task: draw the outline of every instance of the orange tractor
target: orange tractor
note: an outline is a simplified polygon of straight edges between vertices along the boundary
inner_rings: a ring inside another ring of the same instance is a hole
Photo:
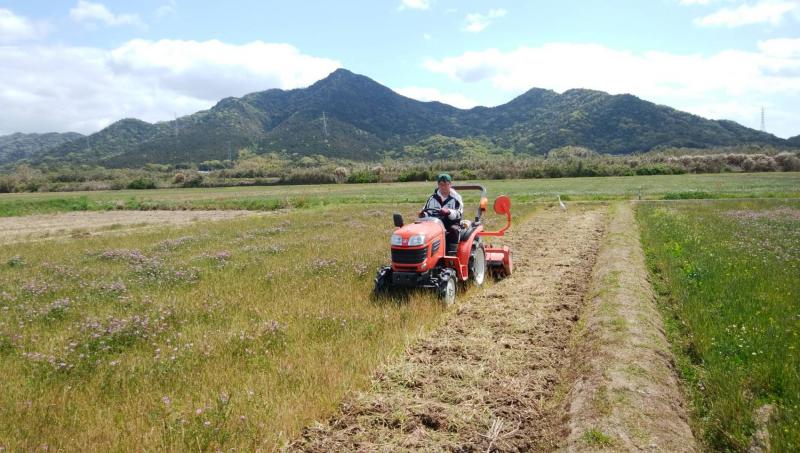
[[[479,185],[457,185],[452,188],[458,191],[471,190],[482,191],[475,221],[462,221],[462,229],[457,243],[448,248],[444,224],[439,218],[439,210],[424,210],[421,217],[411,224],[405,225],[401,214],[394,214],[394,223],[397,228],[391,238],[391,265],[380,268],[375,279],[375,294],[385,294],[396,288],[428,288],[436,290],[439,297],[447,306],[455,301],[457,283],[470,281],[482,286],[487,272],[499,278],[511,275],[513,268],[511,252],[507,246],[493,247],[483,242],[483,237],[502,236],[511,225],[510,198],[501,194],[494,202],[494,212],[507,217],[507,226],[497,231],[485,231],[482,218],[488,203],[486,189]]]

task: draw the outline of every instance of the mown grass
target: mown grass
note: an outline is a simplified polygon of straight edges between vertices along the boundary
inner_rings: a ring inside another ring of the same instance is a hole
[[[433,188],[430,182],[411,182],[413,183],[245,187],[198,189],[176,189],[109,191],[65,193],[0,194],[0,216],[11,216],[68,211],[129,209],[136,210],[159,209],[227,209],[272,210],[283,208],[305,208],[344,204],[368,204],[415,203],[429,195]],[[553,201],[558,193],[565,200],[656,199],[774,197],[800,197],[800,173],[753,173],[749,174],[716,174],[544,179],[483,181],[494,196],[501,193],[509,194],[517,203],[531,201]]]
[[[431,292],[412,293],[407,299],[372,300],[371,293],[375,270],[388,260],[392,212],[414,213],[418,205],[326,207],[274,213],[258,217],[174,228],[0,246],[0,451],[63,450],[271,450],[279,447],[313,420],[328,417],[346,391],[365,387],[374,368],[404,349],[405,343],[439,323],[445,313]],[[515,205],[515,213],[521,215],[534,208]]]
[[[692,401],[694,428],[709,449],[717,451],[746,451],[757,428],[754,416],[757,409],[769,403],[776,408],[768,427],[774,451],[798,451],[800,445],[800,284],[800,202],[786,200],[726,201],[649,202],[638,206],[638,218],[642,228],[642,239],[651,273],[663,309],[670,338],[677,353],[679,368]]]

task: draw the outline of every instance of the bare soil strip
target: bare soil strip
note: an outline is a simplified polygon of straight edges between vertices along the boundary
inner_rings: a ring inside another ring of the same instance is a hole
[[[319,423],[307,429],[289,449],[308,451],[394,451],[398,450],[453,451],[550,451],[559,447],[567,433],[564,415],[564,397],[571,382],[569,350],[574,328],[578,322],[603,230],[606,208],[598,205],[573,205],[565,212],[553,208],[536,213],[526,222],[515,224],[512,235],[502,242],[512,246],[516,272],[512,277],[463,298],[446,323],[427,337],[412,344],[403,357],[380,370],[374,378],[372,389],[347,397],[338,414],[326,423]]]
[[[0,217],[0,243],[5,243],[75,235],[87,235],[96,234],[103,231],[123,231],[145,226],[172,225],[183,225],[199,221],[225,220],[234,218],[261,214],[253,211],[120,211],[98,212],[77,212],[53,214],[35,215],[19,217]]]
[[[569,432],[565,448],[570,451],[594,451],[605,448],[615,451],[659,451],[680,452],[697,451],[697,446],[687,421],[685,404],[678,384],[672,355],[664,335],[662,320],[656,307],[649,283],[632,206],[626,202],[614,206],[607,233],[597,257],[586,309],[581,316],[581,326],[575,333],[576,347],[572,355],[579,376],[568,396],[565,410],[569,415]]]

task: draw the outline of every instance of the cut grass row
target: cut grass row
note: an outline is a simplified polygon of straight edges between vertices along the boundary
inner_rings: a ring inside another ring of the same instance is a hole
[[[415,183],[248,187],[232,188],[180,189],[62,193],[0,194],[0,216],[11,216],[72,211],[128,209],[133,210],[162,209],[226,209],[271,210],[290,207],[302,208],[344,204],[368,204],[415,203],[427,196],[432,189],[432,183],[416,182]],[[578,178],[484,181],[494,195],[501,193],[509,194],[517,203],[531,201],[553,201],[558,193],[565,200],[667,199],[702,198],[745,198],[800,197],[800,173],[755,173],[751,174],[716,174]]]
[[[406,301],[373,301],[370,296],[375,269],[387,261],[392,210],[410,214],[418,205],[399,206],[373,205],[299,210],[254,218],[140,232],[0,246],[0,377],[0,450],[29,451],[45,448],[60,450],[273,450],[292,438],[305,425],[330,415],[346,391],[366,386],[372,369],[440,321],[444,312],[430,292],[412,294]],[[514,212],[520,216],[534,208],[517,204]]]
[[[755,414],[759,409],[768,412],[773,407],[772,416],[767,426],[774,451],[797,451],[800,447],[800,267],[800,202],[787,200],[727,201],[650,202],[639,205],[638,212],[648,263],[665,317],[668,333],[677,355],[679,368],[692,402],[695,431],[709,449],[716,451],[746,451],[758,429]]]

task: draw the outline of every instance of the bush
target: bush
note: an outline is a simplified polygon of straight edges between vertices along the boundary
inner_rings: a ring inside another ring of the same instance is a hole
[[[456,174],[455,177],[460,180],[471,180],[478,179],[474,171],[468,170],[470,169],[465,169]]]
[[[420,181],[427,181],[432,180],[436,177],[428,170],[417,169],[403,170],[397,177],[397,181],[401,182]]]
[[[285,184],[332,184],[336,182],[335,178],[333,174],[323,169],[297,169],[284,176],[280,179],[280,183]]]
[[[377,183],[380,179],[380,175],[375,173],[371,170],[364,169],[353,172],[348,178],[347,181],[349,183]]]
[[[152,179],[145,177],[140,177],[133,180],[127,184],[127,189],[139,190],[146,189],[152,189],[156,188],[156,183]]]
[[[347,168],[343,167],[338,167],[336,168],[335,168],[333,173],[334,177],[337,183],[341,183],[346,182],[349,176],[349,171]]]
[[[786,152],[785,153],[781,153],[775,156],[775,161],[780,167],[784,171],[800,171],[800,156],[790,153]]]
[[[186,175],[183,173],[178,172],[174,175],[173,179],[173,183],[176,184],[182,184],[184,183],[186,179]]]
[[[0,176],[0,193],[11,193],[16,192],[17,188],[16,187],[16,178],[9,176]]]
[[[180,185],[185,188],[195,188],[203,186],[204,179],[203,175],[196,173],[184,178],[184,182]]]

